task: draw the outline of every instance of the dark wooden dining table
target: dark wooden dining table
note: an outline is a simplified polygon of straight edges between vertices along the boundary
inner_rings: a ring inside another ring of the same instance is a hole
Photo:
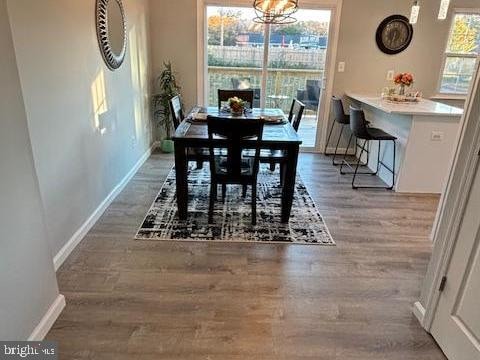
[[[281,221],[287,223],[290,217],[294,194],[299,148],[302,142],[293,127],[286,119],[284,112],[280,109],[253,109],[241,117],[255,119],[269,117],[282,117],[286,120],[279,124],[265,123],[263,137],[261,143],[262,149],[279,150],[284,150],[286,155],[285,170],[285,175],[282,190],[282,198]],[[225,113],[216,107],[194,107],[183,122],[178,126],[172,139],[175,145],[176,193],[177,197],[178,215],[181,220],[186,220],[188,216],[188,169],[187,148],[209,148],[207,121],[194,119],[194,113],[205,113],[210,116],[230,117],[230,113]],[[217,138],[214,145],[219,148],[225,145],[225,139]]]

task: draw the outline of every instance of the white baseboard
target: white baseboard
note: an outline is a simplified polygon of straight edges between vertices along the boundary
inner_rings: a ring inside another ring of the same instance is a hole
[[[46,313],[40,322],[35,328],[29,337],[27,341],[39,341],[43,340],[59,316],[66,305],[65,297],[63,295],[59,294]]]
[[[419,302],[415,302],[414,304],[413,311],[414,315],[423,327],[425,314],[425,309],[421,303]]]
[[[54,257],[53,259],[55,271],[57,271],[66,259],[75,248],[78,245],[88,232],[98,220],[108,207],[133,177],[140,168],[150,156],[152,152],[157,145],[155,142],[148,151],[147,150],[134,166],[120,182],[101,203],[98,207],[60,250]]]

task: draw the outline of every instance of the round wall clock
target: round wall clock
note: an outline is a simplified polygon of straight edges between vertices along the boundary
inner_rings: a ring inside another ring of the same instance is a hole
[[[405,50],[411,43],[413,35],[413,27],[405,16],[399,15],[392,15],[383,20],[379,26],[376,33],[376,42],[381,51],[389,55],[397,54]]]

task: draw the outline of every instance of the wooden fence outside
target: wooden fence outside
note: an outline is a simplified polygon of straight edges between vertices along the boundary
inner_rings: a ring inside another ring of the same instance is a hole
[[[270,64],[285,64],[287,68],[310,69],[324,69],[326,54],[326,49],[302,49],[273,47],[269,49],[269,60]],[[264,51],[262,47],[219,46],[209,45],[208,50],[209,61],[211,65],[221,65],[228,66],[243,65],[247,64],[252,67],[262,67]]]
[[[297,96],[297,90],[305,90],[306,86],[306,80],[321,80],[323,77],[323,70],[308,70],[286,69],[269,69],[267,83],[267,106],[281,105],[283,110],[288,111],[291,104],[291,100]],[[218,102],[217,89],[232,89],[232,78],[249,78],[251,86],[251,88],[261,88],[261,82],[262,68],[228,67],[208,66],[209,93],[209,106],[216,106]],[[288,99],[276,102],[272,99],[268,98],[269,95],[283,95],[288,97]]]

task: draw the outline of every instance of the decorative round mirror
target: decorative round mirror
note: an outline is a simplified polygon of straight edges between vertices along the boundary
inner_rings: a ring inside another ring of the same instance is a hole
[[[96,5],[96,20],[97,36],[101,52],[106,64],[111,71],[119,68],[123,62],[125,57],[127,40],[125,15],[122,0],[97,0]]]

